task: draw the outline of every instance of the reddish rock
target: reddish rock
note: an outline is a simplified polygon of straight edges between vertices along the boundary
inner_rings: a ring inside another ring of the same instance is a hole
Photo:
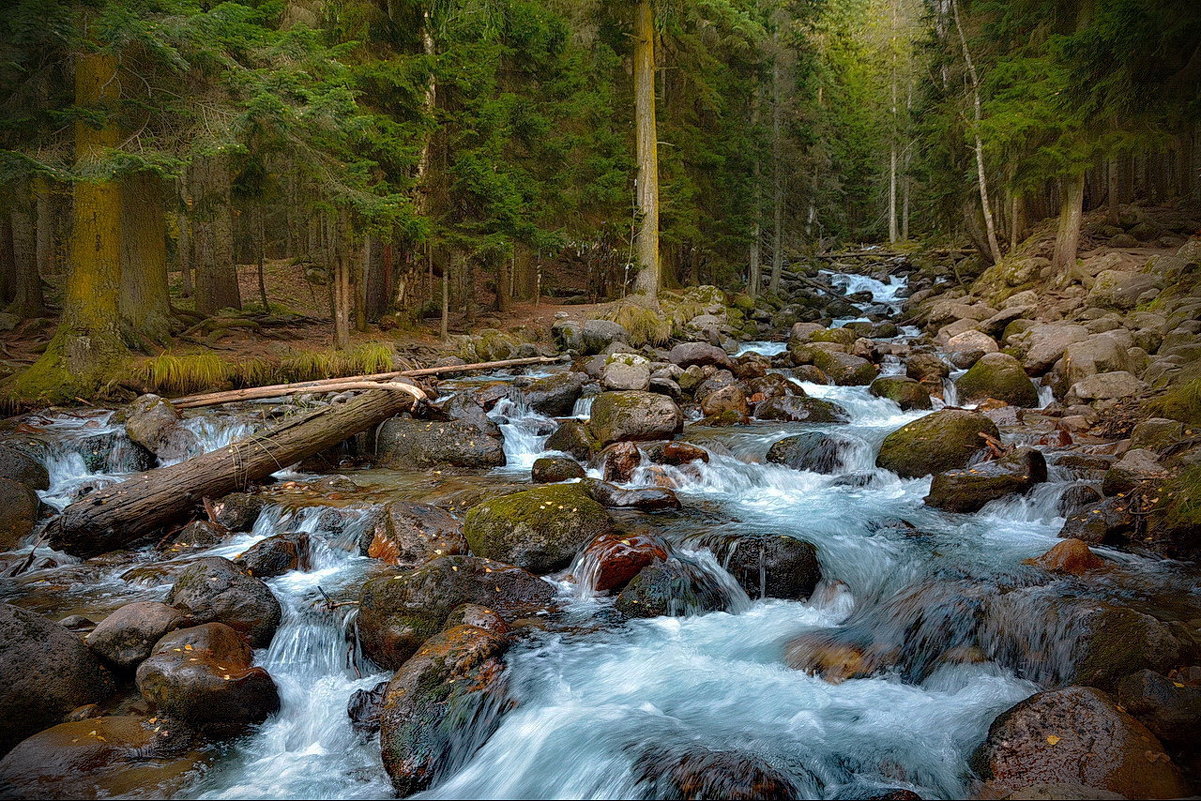
[[[397,501],[386,504],[384,517],[376,526],[367,554],[388,564],[403,567],[413,567],[442,556],[465,554],[469,550],[462,532],[462,523],[447,512],[435,506]]]
[[[998,798],[1035,785],[1080,785],[1116,793],[1128,798],[1176,798],[1189,795],[1189,787],[1157,738],[1148,729],[1116,705],[1109,695],[1092,687],[1074,686],[1038,693],[1001,714],[990,727],[988,737],[973,756],[973,766],[984,783],[984,796]]]
[[[750,410],[746,395],[742,388],[737,385],[728,385],[710,393],[703,398],[700,403],[702,412],[706,417],[727,415],[745,418],[749,415]]]
[[[606,481],[626,482],[630,481],[635,470],[641,462],[641,454],[637,446],[632,442],[618,442],[605,448],[601,453],[600,460],[603,466],[603,476]]]
[[[302,532],[291,532],[268,537],[254,544],[236,560],[252,577],[263,578],[276,577],[293,570],[309,570],[311,556],[309,534]]]
[[[734,801],[761,801],[799,798],[798,791],[786,776],[752,754],[734,750],[711,750],[698,745],[683,749],[654,746],[644,751],[633,766],[637,779],[654,787],[650,797],[682,799],[686,801],[719,798]]]
[[[875,671],[876,659],[864,649],[854,644],[839,641],[822,632],[810,632],[796,637],[787,644],[785,650],[785,661],[790,667],[819,677],[832,684],[839,684],[848,679],[868,677]]]
[[[1089,571],[1107,568],[1107,563],[1091,551],[1086,543],[1078,539],[1066,539],[1054,546],[1045,553],[1038,557],[1024,560],[1023,563],[1040,567],[1051,572],[1062,573],[1079,576]]]
[[[623,586],[648,565],[657,560],[666,560],[668,556],[666,546],[659,539],[643,534],[628,535],[617,533],[607,533],[594,538],[585,548],[582,563],[577,580],[590,584],[596,591],[606,591]]]
[[[678,466],[695,461],[709,462],[709,454],[704,448],[684,442],[672,442],[664,443],[659,461],[665,464]]]

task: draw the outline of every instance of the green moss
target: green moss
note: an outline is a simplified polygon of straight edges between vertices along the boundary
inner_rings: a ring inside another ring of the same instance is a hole
[[[1183,470],[1163,485],[1160,495],[1160,504],[1156,514],[1168,529],[1201,529],[1201,465],[1194,465]]]
[[[1033,407],[1038,405],[1038,391],[1018,361],[1008,354],[986,354],[954,383],[962,399],[968,401],[990,398],[997,399],[1016,406]]]
[[[629,333],[629,344],[634,347],[640,347],[647,344],[654,345],[665,345],[672,337],[672,324],[670,319],[665,316],[661,310],[634,302],[620,305],[605,317],[605,318],[620,325]]]
[[[1161,397],[1150,404],[1155,413],[1160,416],[1181,421],[1189,425],[1201,426],[1201,379],[1196,379],[1175,386]]]

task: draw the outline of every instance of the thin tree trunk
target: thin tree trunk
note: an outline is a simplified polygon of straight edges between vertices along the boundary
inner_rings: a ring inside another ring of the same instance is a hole
[[[167,234],[164,201],[160,178],[153,173],[141,172],[126,177],[122,182],[122,268],[120,305],[124,328],[136,342],[161,344],[169,342],[173,321],[170,306],[167,265]]]
[[[1061,205],[1053,261],[1053,269],[1062,275],[1075,266],[1083,211],[1084,175],[1080,174],[1064,179],[1061,197]]]
[[[257,273],[260,301],[265,314],[270,314],[270,306],[265,275],[266,245],[265,220],[265,211],[262,203],[256,203],[255,208],[255,235],[257,262]]]
[[[1011,199],[1011,215],[1010,232],[1011,236],[1010,247],[1011,252],[1015,250],[1022,240],[1025,227],[1024,199],[1021,193],[1015,192]]]
[[[895,243],[899,237],[897,198],[898,190],[898,140],[900,131],[898,111],[898,71],[896,61],[897,55],[896,50],[898,7],[898,0],[893,0],[892,9],[890,47],[891,75],[891,117],[888,219],[890,244]]]
[[[497,274],[495,298],[495,307],[497,312],[507,314],[511,309],[510,285],[512,280],[512,264],[507,256],[499,254],[497,264]]]
[[[443,342],[448,341],[449,337],[449,313],[450,265],[450,261],[444,261],[443,266],[441,287],[442,291],[441,300],[440,337]]]
[[[772,113],[773,205],[772,264],[769,288],[773,294],[779,292],[784,259],[783,250],[784,190],[782,155],[782,96],[781,55],[778,28],[773,34]]]
[[[636,292],[656,301],[661,284],[659,244],[659,187],[655,98],[654,86],[655,68],[653,12],[650,0],[638,0],[634,15],[634,52],[633,67],[636,135],[638,228],[636,234],[635,249],[638,271],[634,286]]]
[[[334,279],[333,283],[334,299],[333,306],[334,328],[334,347],[339,350],[349,348],[350,338],[351,294],[350,273],[351,269],[350,260],[350,236],[349,213],[341,209],[338,213],[338,223],[334,248]]]
[[[36,253],[37,269],[40,276],[51,276],[57,273],[55,242],[55,218],[56,214],[55,199],[52,187],[48,179],[40,175],[34,178],[34,189],[36,204]]]
[[[26,196],[18,198],[11,211],[11,243],[14,272],[13,298],[8,310],[19,317],[28,319],[43,316],[45,309],[37,256],[37,227],[33,209],[33,199]],[[27,195],[22,191],[18,190],[18,195]]]
[[[13,253],[11,216],[3,202],[0,202],[0,301],[6,304],[12,301],[15,291],[16,264]]]
[[[950,0],[954,20],[970,79],[974,124],[973,130],[974,149],[979,191],[989,250],[994,263],[1000,261],[1002,256],[997,238],[995,222],[990,202],[985,170],[982,139],[979,130],[982,120],[981,102],[978,75],[971,57],[966,38],[961,24],[957,0]]]

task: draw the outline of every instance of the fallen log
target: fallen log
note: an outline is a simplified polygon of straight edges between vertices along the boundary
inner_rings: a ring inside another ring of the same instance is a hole
[[[175,465],[138,474],[125,481],[93,492],[70,505],[46,527],[50,546],[70,554],[87,557],[120,548],[194,513],[206,498],[218,498],[241,489],[311,455],[331,447],[410,408],[415,400],[408,392],[369,391],[344,403],[296,416],[260,434],[253,434],[228,446]]]
[[[341,389],[330,390],[325,388],[339,383],[380,381],[401,377],[415,377],[509,367],[551,363],[559,361],[557,357],[528,357],[524,358],[467,364],[405,370],[281,384],[185,396],[171,400],[177,408],[196,408],[239,400],[274,397],[308,391],[341,391]],[[246,394],[262,392],[267,394]]]
[[[420,400],[425,400],[428,395],[417,385],[392,382],[377,382],[366,380],[341,379],[317,386],[285,385],[246,388],[211,394],[202,399],[172,401],[177,408],[197,408],[239,401],[262,399],[315,392],[330,393],[352,390],[380,390],[405,392]]]

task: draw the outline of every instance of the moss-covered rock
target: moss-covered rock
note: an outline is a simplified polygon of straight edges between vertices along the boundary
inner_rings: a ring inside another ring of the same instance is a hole
[[[830,350],[818,349],[813,353],[812,363],[821,370],[836,384],[843,386],[851,386],[868,385],[879,375],[879,369],[876,365],[864,358],[850,354]]]
[[[999,432],[994,422],[982,414],[958,409],[944,409],[916,420],[889,434],[882,443],[876,462],[878,467],[891,470],[906,478],[913,478],[965,467],[984,444],[980,434],[998,437]]]
[[[873,395],[895,401],[903,411],[913,410],[928,410],[932,408],[932,402],[930,394],[920,382],[906,376],[889,375],[877,378],[871,383],[869,390]]]
[[[442,629],[451,613],[462,604],[478,604],[494,611],[507,619],[532,613],[550,603],[556,593],[551,584],[518,567],[483,558],[467,556],[450,556],[432,560],[413,570],[390,569],[365,583],[361,592],[358,623],[360,640],[365,654],[378,664],[388,669],[397,669],[428,639]]]
[[[509,563],[538,574],[546,574],[567,567],[578,550],[595,536],[610,530],[612,522],[606,510],[589,496],[584,488],[578,484],[545,486],[488,500],[472,508],[465,518],[464,533],[472,550],[476,555]]]
[[[1021,448],[1004,458],[969,468],[946,471],[934,476],[929,494],[924,500],[927,505],[955,512],[968,513],[977,511],[989,502],[1011,494],[1027,492],[1033,485],[1047,480],[1047,469],[1045,460],[1041,452],[1032,448]]]
[[[575,403],[590,378],[582,372],[568,371],[536,380],[522,391],[526,402],[534,411],[551,416],[566,416],[572,413]]]
[[[815,330],[808,334],[807,341],[814,342],[830,342],[850,346],[860,334],[854,328],[848,327],[839,327],[837,328],[826,328]],[[868,325],[870,331],[870,322]]]
[[[545,443],[545,449],[551,451],[558,451],[567,453],[580,460],[587,461],[601,449],[600,444],[592,434],[584,421],[570,419],[562,422]]]
[[[647,440],[670,439],[683,429],[683,415],[677,404],[668,397],[656,393],[635,391],[603,392],[594,401],[588,428],[594,438],[603,446],[619,441],[628,440],[642,441]]]
[[[961,401],[971,401],[993,398],[1015,406],[1034,407],[1039,404],[1038,391],[1017,359],[1005,353],[989,353],[980,358],[968,371],[955,382]]]

